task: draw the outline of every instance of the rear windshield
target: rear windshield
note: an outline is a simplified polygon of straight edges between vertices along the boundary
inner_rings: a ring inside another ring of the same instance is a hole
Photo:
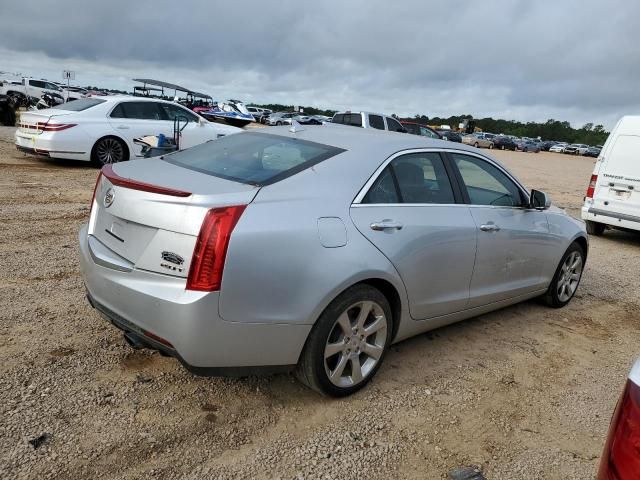
[[[176,165],[200,172],[234,181],[260,186],[271,184],[281,180],[345,151],[339,148],[299,139],[270,134],[248,132],[229,135],[173,154],[164,156],[163,160]]]
[[[52,107],[54,109],[58,109],[68,111],[83,111],[90,108],[105,102],[105,100],[94,98],[87,98],[75,100],[62,104]]]

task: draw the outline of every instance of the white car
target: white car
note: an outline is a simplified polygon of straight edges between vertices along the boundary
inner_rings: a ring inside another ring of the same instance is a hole
[[[163,133],[168,138],[173,138],[174,119],[178,116],[186,118],[188,122],[181,135],[180,148],[184,149],[226,135],[242,131],[238,128],[217,123],[211,123],[177,103],[156,99],[126,96],[109,96],[84,98],[44,110],[23,112],[20,117],[15,135],[15,142],[18,149],[26,153],[53,158],[90,161],[99,166],[140,157],[142,147],[132,141],[136,138]]]
[[[581,212],[582,219],[586,221],[587,230],[590,235],[602,235],[607,227],[614,227],[635,230],[640,230],[640,116],[625,116],[619,121],[610,134],[602,150],[597,158],[586,194]]]
[[[562,153],[564,153],[565,147],[569,144],[565,143],[559,143],[554,145],[549,148],[549,152]]]

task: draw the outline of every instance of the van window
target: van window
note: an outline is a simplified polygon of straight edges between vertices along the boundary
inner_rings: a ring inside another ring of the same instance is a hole
[[[385,129],[383,117],[379,115],[369,115],[369,121],[370,127],[376,129],[383,130]]]
[[[616,140],[606,161],[605,172],[606,175],[620,176],[624,179],[640,182],[640,136],[630,135],[620,135]]]

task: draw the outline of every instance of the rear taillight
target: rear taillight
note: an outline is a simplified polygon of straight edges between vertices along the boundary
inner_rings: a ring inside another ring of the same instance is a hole
[[[92,198],[90,205],[90,214],[92,210],[92,209],[95,199],[97,189],[99,184],[102,177],[102,172],[99,172],[94,188]]]
[[[54,124],[46,122],[38,122],[36,126],[37,130],[48,131],[60,131],[68,129],[77,125],[78,124]]]
[[[192,259],[186,286],[187,290],[210,291],[220,290],[226,254],[231,234],[247,205],[233,206],[212,209],[207,212],[199,233]]]
[[[587,198],[593,198],[598,176],[594,174],[591,177],[588,187],[586,195]]]
[[[609,434],[601,460],[598,480],[634,480],[639,478],[640,472],[640,387],[632,381],[628,380],[624,391],[614,413],[609,430]]]

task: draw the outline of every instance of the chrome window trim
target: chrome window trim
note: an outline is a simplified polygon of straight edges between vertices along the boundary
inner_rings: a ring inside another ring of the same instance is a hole
[[[475,152],[454,148],[435,148],[419,148],[403,150],[395,153],[390,156],[378,167],[360,190],[352,202],[352,206],[451,206],[458,206],[501,209],[507,208],[512,209],[530,210],[524,207],[482,205],[472,204],[441,204],[431,203],[419,204],[397,203],[373,204],[363,204],[362,201],[366,194],[390,162],[399,157],[404,155],[416,153],[448,153],[452,154],[456,153],[475,157],[488,162],[508,177],[521,191],[528,198],[530,194],[526,188],[515,178],[499,164],[491,159]]]

